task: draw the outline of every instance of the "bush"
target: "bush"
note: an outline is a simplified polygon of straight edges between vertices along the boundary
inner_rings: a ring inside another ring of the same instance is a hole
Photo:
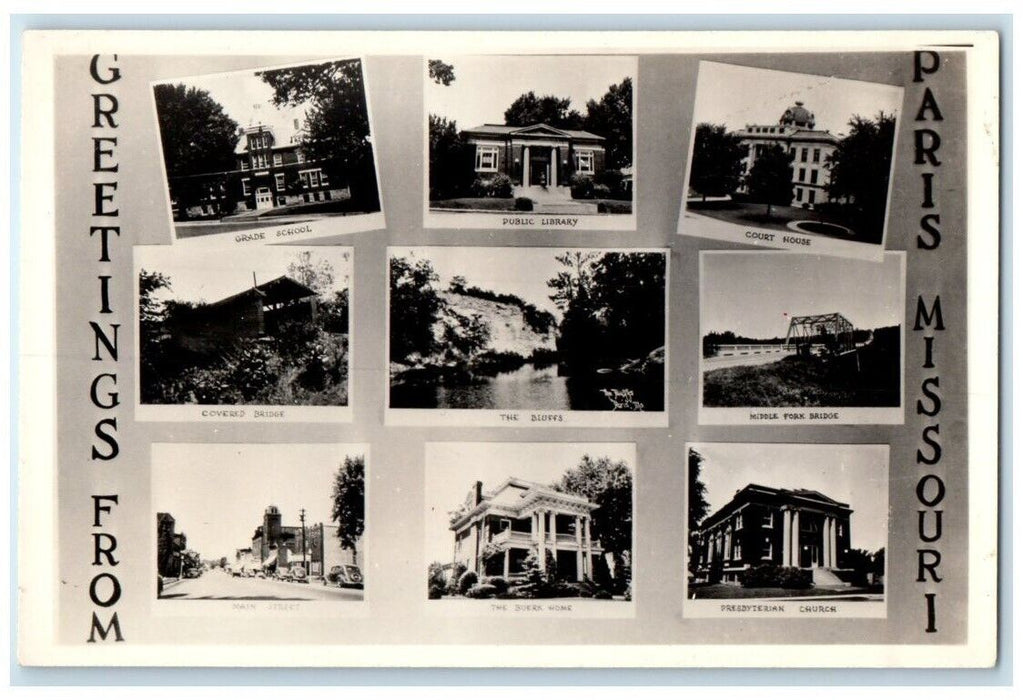
[[[465,564],[459,563],[453,565],[451,577],[447,580],[446,589],[449,594],[454,594],[458,592],[458,586],[461,576],[465,573],[467,568]]]
[[[570,186],[571,194],[573,199],[589,199],[593,198],[593,190],[594,186],[592,178],[585,175],[573,174],[570,179]]]
[[[484,599],[493,597],[497,594],[497,590],[495,586],[488,584],[477,584],[470,587],[466,592],[466,597],[471,598]]]
[[[474,585],[478,583],[479,578],[475,571],[466,571],[458,578],[458,592],[465,596],[469,589]]]
[[[780,587],[790,589],[806,589],[812,587],[812,575],[810,571],[805,570],[794,567],[783,567],[770,563],[756,566],[742,572],[739,576],[739,581],[742,586],[748,588]]]
[[[594,177],[594,181],[598,187],[601,186],[606,187],[611,196],[620,197],[624,195],[624,176],[619,170],[609,169],[600,172]]]
[[[474,180],[471,191],[472,195],[476,197],[509,198],[512,196],[513,186],[511,179],[507,175],[499,174],[491,178],[486,179],[478,177]]]
[[[599,600],[612,600],[612,594],[605,590],[598,590],[593,594],[593,598]]]
[[[597,184],[593,186],[592,193],[593,198],[601,199],[605,199],[611,197],[611,189],[605,185]]]
[[[534,205],[533,200],[527,197],[516,197],[515,200],[515,211],[533,211]]]
[[[428,598],[432,600],[442,599],[444,592],[444,587],[437,585],[431,585],[429,588]]]
[[[501,595],[507,593],[509,586],[507,580],[499,576],[485,578],[482,582],[485,585],[489,585],[494,587],[496,594]]]

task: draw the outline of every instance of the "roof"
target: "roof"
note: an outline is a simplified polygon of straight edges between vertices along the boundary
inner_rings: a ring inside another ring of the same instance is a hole
[[[810,502],[837,510],[847,510],[851,512],[848,504],[834,499],[818,491],[810,489],[790,489],[770,487],[751,483],[738,490],[729,502],[710,515],[704,518],[700,525],[701,529],[720,519],[725,515],[735,510],[739,505],[769,499]]]
[[[790,123],[798,125],[806,125],[812,128],[815,121],[813,113],[804,107],[802,102],[798,101],[794,105],[787,108],[778,122],[783,124]]]
[[[761,125],[751,125],[751,127],[738,130],[734,132],[738,137],[746,139],[762,139],[781,142],[795,141],[826,142],[837,145],[842,139],[829,131],[797,128],[793,130],[782,132],[767,132],[763,133],[752,131],[752,127]]]
[[[496,135],[514,135],[525,136],[543,134],[578,139],[605,140],[604,137],[582,130],[562,129],[550,126],[544,123],[539,123],[523,127],[497,124],[486,124],[463,130],[463,133],[470,133]]]
[[[301,299],[316,295],[315,291],[309,287],[300,283],[288,276],[284,275],[265,283],[251,288],[209,304],[205,308],[212,308],[231,305],[248,297],[261,297],[264,303],[271,304]]]
[[[481,493],[481,500],[476,506],[457,515],[450,524],[453,530],[477,514],[491,509],[519,513],[538,501],[546,501],[557,500],[571,507],[595,510],[598,506],[585,497],[555,489],[551,486],[510,476],[494,489]]]

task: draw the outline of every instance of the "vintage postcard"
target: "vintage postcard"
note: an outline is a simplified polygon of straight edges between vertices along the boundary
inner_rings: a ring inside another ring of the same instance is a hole
[[[263,247],[240,250],[229,256],[212,256],[206,251],[186,250],[176,246],[144,246],[135,248],[135,271],[137,287],[137,381],[136,414],[139,420],[233,422],[351,421],[350,313],[353,249],[340,247]]]
[[[903,98],[903,88],[820,75],[800,74],[713,62],[701,62],[693,111],[689,168],[678,229],[682,234],[810,253],[879,258],[884,248],[897,127]]]
[[[559,230],[634,230],[636,226],[634,188],[636,173],[633,121],[637,57],[613,55],[483,55],[479,56],[430,56],[424,67],[424,93],[426,128],[424,221],[428,227]]]
[[[429,247],[389,249],[389,382],[388,421],[405,424],[635,426],[666,425],[666,313],[667,256],[664,251],[590,249]]]
[[[696,617],[779,617],[828,618],[885,616],[885,581],[888,532],[888,445],[870,445],[702,443],[687,445],[687,558],[685,615]]]
[[[363,60],[356,58],[191,76],[153,83],[152,89],[175,243],[230,245],[282,243],[384,227]]]

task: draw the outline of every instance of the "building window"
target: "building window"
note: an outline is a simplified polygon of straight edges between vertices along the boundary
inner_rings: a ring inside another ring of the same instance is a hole
[[[739,530],[743,528],[743,517],[741,512],[736,514],[735,519],[734,529]]]
[[[273,161],[273,165],[278,166],[282,165],[283,161],[282,153],[274,153],[272,157]]]
[[[285,175],[282,173],[276,173],[275,176],[275,186],[277,191],[283,191],[285,188]]]
[[[792,160],[795,160],[796,156],[796,149],[795,147],[791,147],[789,151],[789,154]]]
[[[814,163],[816,163],[820,162],[821,149],[817,148],[816,148],[814,149],[813,150],[813,157],[812,159]]]
[[[489,146],[477,146],[476,155],[476,163],[475,170],[482,172],[497,172],[499,151],[497,147]]]
[[[815,202],[815,197],[816,191],[812,189],[808,191],[808,202],[812,204]]]
[[[242,192],[244,196],[249,196],[251,193],[250,182],[250,178],[242,178],[241,182],[242,186]]]
[[[843,536],[843,525],[839,522],[837,525],[837,531],[836,536],[839,537]]]
[[[321,174],[319,169],[312,170],[300,171],[299,175],[303,188],[318,187],[321,183]]]
[[[764,512],[762,526],[768,528],[774,528],[774,511],[769,511],[765,513]]]
[[[764,538],[761,551],[761,555],[763,559],[772,559],[773,555],[773,548],[771,538],[768,536]]]
[[[247,159],[242,159],[241,162],[241,169],[244,170],[249,170],[250,166],[250,165]]]
[[[800,168],[798,172],[798,179],[797,181],[801,182],[805,182],[806,180],[806,169],[804,168]]]
[[[808,148],[802,148],[801,151],[801,162],[807,162],[808,158]]]
[[[741,560],[742,556],[742,550],[741,543],[737,542],[733,544],[733,550],[731,558],[734,560]]]
[[[581,174],[594,174],[594,156],[593,151],[584,150],[576,151],[576,171]]]
[[[300,150],[299,149],[296,153],[296,159],[298,163],[302,163],[306,161],[304,154],[304,152]]]
[[[802,188],[796,188],[796,201],[802,202],[802,195],[803,191]]]
[[[811,170],[810,175],[810,181],[813,185],[818,183],[818,172],[820,171],[815,170]]]

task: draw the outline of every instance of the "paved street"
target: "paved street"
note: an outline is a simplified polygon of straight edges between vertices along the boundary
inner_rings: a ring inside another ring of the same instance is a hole
[[[267,579],[234,577],[220,570],[208,571],[197,579],[185,579],[165,587],[160,599],[177,600],[268,600],[291,601],[334,600],[362,600],[364,591],[356,589],[341,589],[335,586],[325,586],[317,579],[310,579],[310,583],[292,583]]]
[[[723,368],[741,366],[755,366],[777,362],[795,353],[780,353],[739,355],[707,358],[702,359],[701,364],[703,371],[709,371]]]

